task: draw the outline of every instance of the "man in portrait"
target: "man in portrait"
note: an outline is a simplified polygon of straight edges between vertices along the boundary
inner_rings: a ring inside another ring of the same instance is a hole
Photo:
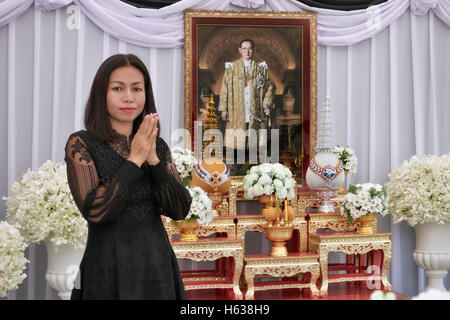
[[[225,72],[221,88],[220,99],[218,110],[220,112],[221,118],[226,123],[225,142],[225,147],[237,150],[248,149],[249,143],[248,133],[251,132],[258,134],[258,130],[263,129],[268,129],[270,125],[270,109],[272,108],[274,89],[269,77],[268,66],[265,61],[258,62],[253,59],[255,48],[254,42],[250,39],[245,39],[240,42],[239,51],[241,57],[234,61],[225,63]]]

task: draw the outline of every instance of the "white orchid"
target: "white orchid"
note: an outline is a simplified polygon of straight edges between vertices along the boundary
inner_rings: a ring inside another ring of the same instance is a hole
[[[84,248],[87,238],[87,223],[79,211],[73,199],[67,180],[66,165],[63,163],[54,163],[48,160],[41,167],[34,171],[28,170],[23,176],[21,181],[17,181],[13,183],[11,197],[5,197],[7,210],[7,218],[9,222],[16,225],[24,238],[26,243],[38,243],[46,239],[53,243],[55,249],[60,245],[65,244],[78,249]]]
[[[289,168],[279,163],[272,164],[268,163],[264,163],[260,165],[251,167],[247,174],[243,180],[243,184],[245,192],[245,199],[251,199],[263,195],[271,195],[275,194],[280,200],[285,199],[292,200],[295,196],[296,181],[292,178],[292,173]]]
[[[386,186],[389,199],[388,208],[393,217],[395,224],[405,220],[412,227],[419,223],[427,222],[441,224],[450,221],[450,153],[440,156],[424,155],[420,157],[412,156],[409,160],[405,161],[388,175],[390,179]]]
[[[6,296],[7,292],[12,290],[16,290],[26,277],[24,272],[26,265],[29,261],[25,258],[24,253],[27,246],[23,238],[18,230],[15,226],[11,225],[5,221],[0,221],[0,297]]]

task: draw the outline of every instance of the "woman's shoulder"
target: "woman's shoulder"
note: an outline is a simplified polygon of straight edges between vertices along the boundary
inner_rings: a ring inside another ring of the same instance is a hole
[[[66,145],[65,149],[66,157],[66,162],[69,158],[73,160],[77,159],[81,162],[83,159],[87,163],[91,162],[91,158],[88,151],[87,143],[88,139],[86,139],[87,134],[87,130],[81,130],[71,134],[68,139]]]
[[[84,138],[85,137],[90,134],[87,132],[89,131],[84,130],[80,130],[75,132],[74,131],[71,135],[70,133],[68,140],[70,140],[76,137]]]
[[[97,139],[91,134],[86,130],[80,130],[70,134],[67,140],[66,147],[70,146],[74,146],[74,145],[79,147],[81,146],[85,148],[89,149],[89,146],[95,146]]]
[[[94,135],[83,129],[84,130],[81,130],[74,132],[69,136],[68,141],[70,141],[77,138],[82,140],[87,143],[99,141]]]

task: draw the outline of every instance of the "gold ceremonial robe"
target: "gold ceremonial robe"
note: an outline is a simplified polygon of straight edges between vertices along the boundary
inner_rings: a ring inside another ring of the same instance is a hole
[[[273,100],[273,86],[270,80],[266,62],[257,62],[252,59],[249,72],[246,78],[244,68],[244,60],[241,58],[231,63],[227,62],[221,89],[220,101],[218,109],[220,112],[225,111],[228,113],[228,119],[226,127],[227,131],[225,135],[225,145],[236,148],[235,144],[227,143],[227,133],[229,133],[229,129],[234,129],[234,134],[237,138],[240,150],[245,142],[245,136],[242,137],[242,132],[237,134],[236,130],[241,129],[245,133],[246,128],[245,109],[245,101],[244,90],[246,81],[250,89],[250,95],[249,99],[250,103],[249,129],[255,129],[255,130],[267,128],[267,120],[264,113],[263,104],[271,107]]]

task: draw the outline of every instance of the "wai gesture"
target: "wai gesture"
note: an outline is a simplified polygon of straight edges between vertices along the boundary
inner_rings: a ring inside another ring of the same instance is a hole
[[[155,114],[149,114],[145,116],[139,128],[132,141],[130,155],[128,160],[135,163],[139,168],[146,160],[149,165],[155,165],[159,163],[159,159],[156,152],[156,140],[158,133],[158,116],[155,112]]]

